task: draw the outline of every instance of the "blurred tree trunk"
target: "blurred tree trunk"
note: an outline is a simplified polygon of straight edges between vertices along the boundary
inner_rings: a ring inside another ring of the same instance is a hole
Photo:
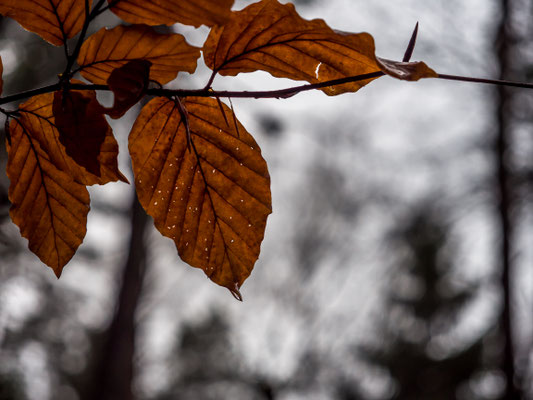
[[[95,379],[92,385],[91,400],[132,400],[134,396],[132,390],[132,384],[134,373],[134,366],[133,359],[135,351],[135,313],[141,293],[146,265],[146,249],[144,237],[148,218],[134,194],[131,209],[131,236],[127,260],[123,272],[122,282],[114,317],[104,337],[104,343],[101,356],[95,372]]]
[[[498,86],[497,101],[497,135],[495,143],[495,152],[497,160],[497,194],[499,198],[498,210],[501,242],[500,247],[500,258],[502,265],[501,283],[504,297],[501,319],[501,327],[503,343],[503,355],[502,368],[507,381],[505,399],[520,399],[520,391],[516,385],[516,377],[512,318],[513,298],[513,290],[512,279],[513,267],[512,256],[513,228],[512,217],[513,201],[510,183],[510,162],[509,155],[511,131],[511,89],[504,86]],[[497,33],[496,48],[500,70],[500,79],[512,79],[511,72],[512,58],[511,49],[512,41],[511,0],[501,0],[501,18]]]

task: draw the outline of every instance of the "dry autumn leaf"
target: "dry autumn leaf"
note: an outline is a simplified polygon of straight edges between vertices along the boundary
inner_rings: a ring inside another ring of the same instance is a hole
[[[101,177],[101,167],[99,158],[103,144],[111,129],[104,116],[102,107],[98,102],[94,92],[87,91],[69,90],[71,91],[55,91],[52,110],[55,120],[55,126],[59,132],[59,139],[65,148],[66,153],[79,165],[83,167],[91,174]]]
[[[197,65],[197,60],[200,56],[200,49],[188,44],[183,36],[179,34],[160,34],[154,31],[151,27],[143,25],[119,26],[112,29],[103,28],[88,38],[82,46],[77,60],[83,77],[96,84],[106,84],[113,70],[120,67],[133,60],[146,60],[152,63],[150,70],[150,79],[164,84],[174,79],[180,71],[194,72]]]
[[[235,124],[226,124],[233,119],[225,117],[216,100],[211,98],[189,98],[182,104],[187,111],[191,144],[189,149],[185,122],[179,107],[174,100],[159,97],[152,100],[143,108],[130,133],[129,144],[138,198],[160,232],[174,241],[181,258],[192,266],[203,269],[209,278],[218,284],[227,287],[236,297],[240,297],[238,289],[249,275],[258,257],[268,215],[271,211],[270,181],[266,163],[257,144],[249,133],[235,120]],[[231,110],[223,104],[223,112],[232,117]]]
[[[118,145],[112,133],[111,128],[107,125],[104,141],[99,147],[98,159],[99,163],[99,174],[95,174],[78,164],[69,154],[60,140],[60,133],[57,127],[53,112],[54,94],[50,93],[32,97],[26,102],[20,106],[19,111],[21,115],[20,120],[35,142],[39,143],[41,147],[47,154],[51,163],[58,169],[66,173],[79,183],[85,185],[101,184],[121,180],[127,182],[126,178],[120,173],[117,163]],[[95,92],[86,90],[84,94],[94,98]],[[84,151],[81,145],[77,145],[80,151]],[[85,129],[89,132],[91,128],[88,125]],[[89,152],[94,153],[93,149],[85,149]],[[87,144],[91,143],[89,139]]]
[[[375,59],[373,38],[367,33],[353,34],[343,33],[332,30],[323,20],[306,20],[300,17],[292,4],[281,5],[277,0],[264,0],[247,7],[240,11],[233,12],[231,20],[225,26],[217,26],[212,29],[203,49],[207,66],[222,75],[236,75],[241,72],[266,71],[277,77],[287,78],[315,83],[357,75],[375,72],[380,70]],[[371,80],[366,80],[321,89],[327,94],[332,95],[354,91],[367,84]]]
[[[0,95],[2,94],[3,90],[3,63],[1,57],[0,58]]]
[[[198,27],[202,25],[212,26],[217,25],[222,25],[229,19],[230,13],[234,0],[155,0],[151,1],[141,0],[108,0],[112,11],[118,16],[127,22],[135,24],[140,23],[150,25],[171,25],[177,22]]]
[[[381,71],[397,78],[416,81],[422,77],[433,77],[437,75],[423,63],[380,63],[375,55],[375,49],[373,37],[366,33],[346,33],[333,30],[322,20],[306,20],[300,17],[292,4],[281,4],[276,0],[263,0],[232,14],[231,20],[223,26],[213,27],[203,49],[206,65],[216,73],[232,76],[242,72],[267,71],[276,77],[307,81],[314,84],[332,80],[373,73]],[[321,88],[327,95],[337,95],[343,93],[356,91],[370,82],[374,78]]]
[[[23,118],[11,120],[10,130],[11,144],[7,146],[8,152],[7,174],[11,182],[9,189],[9,198],[12,204],[10,211],[10,215],[14,223],[19,226],[21,235],[29,240],[29,249],[34,253],[59,276],[64,266],[73,256],[85,236],[87,216],[89,209],[89,195],[85,186],[76,182],[67,174],[56,166],[48,149],[42,147],[38,141],[32,138],[31,127]]]
[[[85,1],[75,0],[2,0],[0,3],[0,14],[15,19],[26,29],[37,34],[47,41],[57,46],[63,45],[66,40],[75,36],[82,28],[85,18]],[[89,8],[93,0],[88,0]]]
[[[112,71],[107,81],[107,83],[114,95],[114,103],[112,109],[106,109],[106,111],[112,118],[116,119],[122,116],[134,105],[142,98],[149,84],[149,77],[151,62],[144,60],[133,60]]]

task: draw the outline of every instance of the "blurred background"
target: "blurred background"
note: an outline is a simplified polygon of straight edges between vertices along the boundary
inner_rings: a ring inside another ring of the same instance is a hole
[[[533,102],[532,91],[436,80],[407,83],[383,77],[356,93],[334,97],[307,92],[285,100],[233,100],[237,116],[260,145],[271,173],[273,206],[259,260],[242,290],[244,303],[237,302],[228,291],[211,283],[201,271],[181,263],[172,242],[158,234],[133,198],[133,186],[117,183],[90,188],[92,203],[86,239],[59,279],[29,251],[16,226],[10,222],[5,147],[0,154],[0,400],[65,400],[106,399],[130,400],[211,399],[341,399],[533,399],[531,355],[533,346],[533,205],[532,200],[533,156]],[[302,17],[325,19],[332,28],[353,32],[368,31],[375,37],[378,56],[400,60],[417,20],[421,25],[413,60],[424,60],[439,73],[533,81],[533,3],[528,0],[436,0],[429,2],[410,0],[295,0]],[[4,65],[4,96],[53,82],[64,67],[63,53],[6,18],[0,20],[0,52]],[[214,80],[214,89],[255,90],[289,87],[296,84],[261,72]],[[138,107],[112,126],[121,147],[121,170],[131,179],[126,138],[138,111]],[[171,86],[197,88],[206,84],[209,72],[201,60],[196,75],[181,74]],[[208,30],[176,26],[169,29],[185,34],[191,43],[201,47]],[[111,14],[101,17],[93,30],[119,22]],[[252,2],[236,0],[235,10]],[[101,101],[110,105],[112,99],[102,95]]]

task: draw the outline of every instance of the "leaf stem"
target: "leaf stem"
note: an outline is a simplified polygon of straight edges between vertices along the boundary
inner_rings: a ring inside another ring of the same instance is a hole
[[[100,0],[93,9],[91,12],[88,6],[88,2],[86,2],[86,8],[85,12],[86,16],[82,29],[77,41],[76,46],[72,54],[68,57],[68,61],[63,75],[65,78],[63,79],[70,80],[71,70],[77,58],[80,51],[86,35],[90,22],[100,13],[98,13],[103,4],[104,4],[105,0]]]

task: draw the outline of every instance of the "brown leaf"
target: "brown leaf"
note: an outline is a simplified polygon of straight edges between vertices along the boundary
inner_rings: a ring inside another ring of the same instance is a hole
[[[11,145],[7,145],[8,153],[7,174],[11,182],[9,190],[9,198],[12,204],[10,214],[14,223],[19,226],[21,235],[29,240],[29,249],[34,253],[59,276],[64,266],[73,256],[85,236],[87,216],[89,209],[89,195],[85,186],[76,182],[67,174],[55,166],[51,156],[46,148],[41,147],[40,143],[32,137],[31,128],[23,118],[12,120],[10,125]]]
[[[14,19],[20,23],[24,28],[39,35],[45,40],[57,46],[63,45],[66,40],[73,37],[81,31],[85,18],[85,1],[81,0],[2,0],[0,3],[0,14]],[[89,0],[89,7],[93,1]]]
[[[378,59],[375,55],[375,49],[373,37],[366,33],[349,33],[332,30],[324,21],[318,19],[309,21],[300,17],[292,4],[281,4],[276,0],[262,0],[232,14],[230,21],[223,26],[213,27],[203,49],[206,65],[218,74],[229,76],[234,76],[241,72],[266,71],[276,77],[307,81],[313,84],[382,71],[384,73],[400,79],[413,80],[437,76],[437,74],[423,63],[401,63]],[[370,82],[374,78],[321,88],[327,95],[335,95],[356,91]]]
[[[357,75],[375,72],[380,70],[375,59],[373,38],[367,33],[352,34],[332,30],[323,20],[306,20],[300,17],[292,4],[281,5],[277,0],[263,0],[246,7],[241,11],[233,12],[230,20],[226,25],[214,27],[211,31],[203,50],[207,66],[222,75],[236,75],[241,72],[266,71],[277,77],[287,78],[315,83]],[[328,95],[334,95],[355,91],[371,81],[365,80],[321,89]]]
[[[73,147],[67,151],[60,139],[60,134],[54,116],[53,107],[55,94],[50,93],[32,97],[18,108],[21,114],[20,120],[32,137],[48,155],[51,163],[57,168],[70,176],[77,182],[84,185],[102,184],[120,180],[127,182],[126,178],[119,172],[117,163],[118,145],[109,126],[106,121],[107,128],[103,142],[99,148],[99,153],[97,158],[99,163],[99,174],[90,171],[76,162],[69,154],[83,151],[83,145],[95,145],[98,141],[91,142],[87,137],[78,143],[71,143]],[[95,101],[95,93],[91,91],[85,91],[84,95],[89,97],[89,104]],[[84,126],[83,131],[85,136],[90,134],[90,126]],[[89,106],[89,117],[100,118],[91,110]],[[76,134],[76,130],[71,130],[67,136]],[[94,149],[86,148],[87,152],[94,154]],[[101,119],[96,124],[102,124]]]
[[[115,14],[127,22],[136,24],[139,23],[150,25],[171,25],[177,22],[198,27],[203,24],[208,26],[221,25],[228,20],[234,0],[155,0],[151,1],[141,0],[108,0],[109,4],[116,3],[111,9]]]
[[[151,62],[146,60],[133,60],[112,71],[107,81],[107,84],[114,94],[114,103],[112,109],[106,109],[106,111],[112,118],[116,119],[122,116],[134,105],[142,98],[149,84],[149,77]]]
[[[152,100],[143,108],[130,134],[129,145],[138,197],[145,210],[153,217],[157,228],[164,235],[174,240],[180,257],[194,267],[200,268],[217,284],[227,287],[238,297],[238,289],[249,275],[258,257],[267,217],[271,212],[270,180],[267,168],[258,145],[242,125],[227,124],[216,100],[211,98],[188,98],[183,104],[187,111],[191,137],[191,148],[189,152],[186,129],[179,108],[173,100],[159,97]],[[224,105],[224,113],[231,116],[232,112]]]
[[[100,164],[98,158],[108,130],[110,128],[102,112],[102,108],[97,101],[95,96],[81,91],[58,91],[54,93],[53,112],[55,119],[55,125],[59,132],[59,140],[64,146],[67,154],[79,165],[83,167],[92,174],[101,177]]]
[[[424,78],[434,78],[438,77],[438,74],[423,62],[401,62],[393,61],[377,57],[378,63],[383,72],[400,80],[415,81]]]
[[[158,34],[150,27],[144,25],[124,26],[118,26],[112,29],[103,28],[88,38],[82,46],[77,61],[81,68],[81,75],[93,83],[98,84],[105,84],[114,69],[118,68],[133,60],[146,60],[152,63],[150,70],[150,79],[164,84],[174,79],[180,71],[194,73],[201,50],[188,44],[181,34]]]

